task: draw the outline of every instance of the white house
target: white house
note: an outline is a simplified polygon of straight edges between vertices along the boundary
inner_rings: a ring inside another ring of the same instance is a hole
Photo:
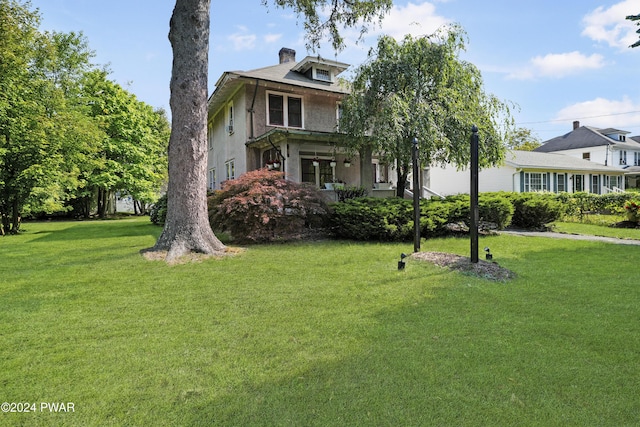
[[[602,194],[624,188],[624,170],[616,167],[602,165],[567,155],[514,150],[506,153],[504,165],[484,169],[479,172],[479,192],[505,191],[524,192],[548,191],[553,192],[586,192]],[[470,169],[458,170],[452,165],[444,167],[431,167],[424,171],[425,190],[430,194],[443,196],[470,192]]]
[[[613,166],[624,170],[626,178],[626,187],[638,187],[640,183],[638,176],[640,172],[640,136],[630,137],[630,132],[612,128],[606,128],[602,129],[588,126],[580,126],[579,121],[574,121],[572,131],[564,135],[550,139],[534,150],[541,153],[558,153],[586,160],[603,165]]]

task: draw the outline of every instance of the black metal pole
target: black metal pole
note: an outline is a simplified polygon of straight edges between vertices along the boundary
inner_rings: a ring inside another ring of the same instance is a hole
[[[479,187],[478,183],[479,165],[479,145],[478,128],[474,125],[472,128],[471,143],[471,176],[470,199],[470,218],[471,254],[471,263],[478,263],[478,227],[479,219],[478,196]]]
[[[414,220],[414,252],[420,252],[420,189],[418,153],[418,139],[414,137],[412,142],[413,184],[413,198]]]

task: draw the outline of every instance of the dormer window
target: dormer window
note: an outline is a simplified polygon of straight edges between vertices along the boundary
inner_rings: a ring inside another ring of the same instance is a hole
[[[331,74],[329,70],[325,69],[318,68],[314,68],[315,79],[324,81],[331,82]]]
[[[626,141],[626,136],[624,135],[619,135],[619,141],[624,142]]]

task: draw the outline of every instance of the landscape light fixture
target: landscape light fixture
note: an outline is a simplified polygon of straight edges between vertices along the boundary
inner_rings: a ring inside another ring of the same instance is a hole
[[[404,253],[401,253],[400,257],[400,261],[398,261],[398,270],[404,270],[406,265],[406,262],[403,260],[408,256]]]
[[[488,260],[492,260],[493,259],[493,255],[490,253],[490,249],[489,247],[485,247],[484,250],[486,253],[485,257],[487,261]]]

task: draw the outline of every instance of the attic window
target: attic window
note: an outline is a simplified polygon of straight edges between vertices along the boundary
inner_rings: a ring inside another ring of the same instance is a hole
[[[624,135],[619,135],[619,141],[623,141],[622,142],[626,141],[626,136]]]
[[[330,82],[331,80],[331,75],[329,70],[323,69],[315,68],[315,79]]]

